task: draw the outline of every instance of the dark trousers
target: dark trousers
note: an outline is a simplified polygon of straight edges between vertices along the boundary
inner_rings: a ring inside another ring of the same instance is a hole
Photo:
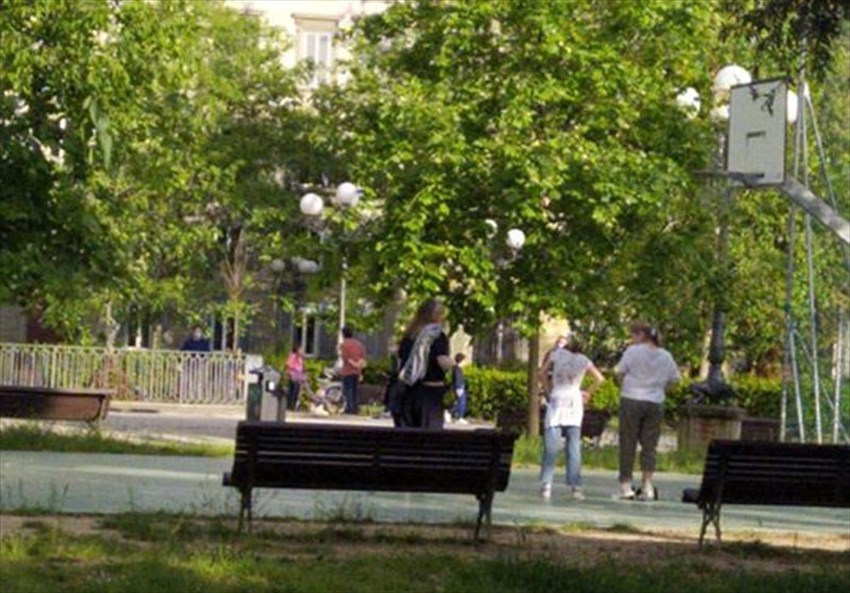
[[[345,414],[358,414],[358,409],[357,394],[359,379],[358,375],[342,376],[342,386],[345,403]]]
[[[421,428],[442,429],[444,424],[443,407],[443,401],[446,391],[445,386],[433,386],[417,385],[407,390],[402,399],[402,426]]]
[[[295,410],[297,406],[301,387],[300,383],[292,380],[290,380],[289,383],[286,397],[287,405],[287,409],[291,410]]]
[[[656,464],[656,450],[660,437],[664,411],[664,405],[646,401],[639,401],[627,398],[621,398],[619,421],[619,440],[620,482],[631,482],[637,443],[641,445],[640,460],[641,470],[645,472],[654,472]]]

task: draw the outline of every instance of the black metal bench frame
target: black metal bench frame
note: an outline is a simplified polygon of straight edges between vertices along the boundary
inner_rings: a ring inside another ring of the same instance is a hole
[[[515,435],[490,429],[470,430],[430,430],[326,424],[305,424],[242,421],[238,424],[233,470],[223,475],[223,485],[237,488],[240,493],[239,531],[243,529],[246,516],[249,530],[252,522],[253,488],[329,489],[392,492],[474,494],[480,506],[473,538],[479,539],[482,524],[490,531],[494,493],[507,489]],[[446,459],[444,467],[422,455],[422,451],[430,450],[429,445],[444,447],[444,454],[451,448],[457,454],[464,445],[477,447],[477,456],[472,459]],[[350,442],[354,451],[351,464],[345,462],[340,446]],[[464,482],[440,482],[439,476],[464,476]],[[262,468],[262,463],[271,463],[274,469]],[[301,451],[292,446],[301,442]],[[275,461],[262,461],[261,456]],[[262,436],[266,443],[259,444]]]
[[[709,527],[713,525],[717,542],[721,542],[721,511],[724,504],[779,506],[808,506],[838,508],[850,508],[850,446],[765,442],[751,442],[715,440],[709,444],[701,487],[684,489],[682,502],[696,504],[703,512],[699,541],[700,548],[704,545],[705,535]]]

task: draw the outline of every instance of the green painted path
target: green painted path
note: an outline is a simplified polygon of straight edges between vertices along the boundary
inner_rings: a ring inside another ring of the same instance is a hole
[[[56,512],[103,513],[164,510],[210,514],[237,514],[238,502],[234,489],[221,487],[221,473],[230,469],[230,459],[35,452],[0,451],[0,511],[37,507]],[[537,472],[532,469],[514,470],[508,492],[496,496],[493,521],[500,524],[535,524],[558,525],[582,523],[605,527],[621,524],[652,530],[698,530],[699,512],[695,507],[679,502],[683,487],[697,485],[697,477],[662,473],[657,480],[662,500],[650,503],[611,500],[616,481],[615,472],[589,470],[584,473],[586,501],[576,502],[567,498],[565,486],[556,489],[551,502],[544,502],[537,496]],[[256,497],[256,515],[326,520],[340,518],[396,522],[445,523],[474,520],[478,506],[472,496],[260,490]],[[850,534],[850,509],[823,509],[731,506],[724,509],[724,530],[773,530],[786,532]]]

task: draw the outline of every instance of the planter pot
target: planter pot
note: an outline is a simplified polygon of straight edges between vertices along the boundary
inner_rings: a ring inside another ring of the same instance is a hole
[[[744,409],[738,407],[730,406],[688,404],[679,409],[678,437],[678,447],[683,450],[704,449],[710,441],[716,439],[737,440],[741,439],[741,426],[746,413]]]
[[[358,387],[357,395],[358,405],[382,404],[384,400],[384,395],[385,389],[384,385],[375,384],[361,383]]]
[[[778,442],[780,431],[780,420],[772,418],[747,417],[743,419],[741,429],[741,441],[757,441]]]

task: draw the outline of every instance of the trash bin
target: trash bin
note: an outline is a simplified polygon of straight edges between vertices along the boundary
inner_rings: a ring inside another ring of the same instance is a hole
[[[281,373],[272,367],[264,366],[249,372],[257,377],[257,382],[249,385],[246,415],[246,419],[251,420],[272,421],[285,422],[285,406],[283,400],[283,393],[280,387]]]

